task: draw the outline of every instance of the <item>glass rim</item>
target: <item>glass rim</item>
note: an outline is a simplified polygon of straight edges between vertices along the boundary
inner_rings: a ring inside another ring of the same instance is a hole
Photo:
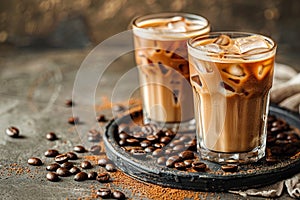
[[[197,46],[193,45],[195,42],[200,41],[206,39],[211,39],[216,38],[221,35],[226,35],[231,37],[236,38],[236,36],[245,36],[243,37],[252,36],[259,36],[261,37],[271,45],[271,48],[259,52],[255,52],[244,54],[228,54],[229,57],[233,59],[242,59],[242,58],[265,54],[274,52],[274,54],[277,47],[277,46],[276,42],[270,37],[262,35],[263,34],[249,32],[231,31],[219,31],[215,32],[210,32],[206,34],[193,37],[189,39],[188,39],[187,43],[188,49],[190,49],[193,51],[197,51],[197,54],[204,55],[207,57],[215,57],[219,55],[219,53],[209,52],[202,49]],[[226,58],[223,59],[226,60]]]
[[[143,28],[139,27],[138,22],[138,20],[142,20],[140,22],[147,20],[158,18],[169,17],[181,16],[189,18],[192,18],[196,20],[200,20],[206,24],[202,27],[198,29],[194,29],[189,31],[172,31],[172,29],[168,29],[163,31],[164,34],[179,34],[190,33],[204,30],[208,29],[208,33],[210,29],[210,23],[208,19],[203,16],[197,14],[181,12],[161,12],[159,13],[155,13],[143,15],[138,16],[134,18],[133,19],[130,24],[133,28],[134,29],[145,32],[150,33],[162,33],[162,31],[156,31],[155,29]]]

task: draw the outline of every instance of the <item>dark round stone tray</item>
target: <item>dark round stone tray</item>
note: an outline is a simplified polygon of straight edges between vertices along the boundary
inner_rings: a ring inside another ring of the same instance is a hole
[[[118,125],[122,123],[141,123],[141,111],[137,111],[111,121],[108,125],[104,137],[104,141],[108,158],[112,160],[118,168],[127,174],[136,179],[164,186],[183,189],[187,189],[205,191],[218,191],[239,190],[259,187],[269,185],[276,182],[290,177],[300,172],[300,160],[299,156],[289,157],[274,163],[268,163],[264,158],[257,163],[240,165],[238,171],[233,173],[224,173],[221,169],[219,164],[207,161],[202,161],[207,164],[209,171],[204,172],[182,171],[164,166],[158,165],[150,152],[149,155],[141,157],[135,157],[130,153],[124,150],[118,143],[115,137],[118,132]],[[290,112],[286,110],[273,105],[270,108],[270,114],[271,114],[286,121],[290,125],[299,129],[300,129],[300,119],[299,115]]]

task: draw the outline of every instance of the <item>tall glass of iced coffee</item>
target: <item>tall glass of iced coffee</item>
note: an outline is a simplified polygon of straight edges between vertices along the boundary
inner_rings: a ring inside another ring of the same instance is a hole
[[[200,156],[205,159],[222,163],[223,162],[235,160],[243,163],[254,162],[265,156],[266,136],[266,123],[268,111],[269,99],[269,93],[272,86],[274,62],[276,49],[276,45],[273,40],[264,36],[250,33],[225,32],[223,33],[211,33],[207,35],[196,37],[188,41],[188,46],[190,70],[190,80],[193,88],[197,134]]]
[[[135,52],[135,57],[139,72],[139,78],[142,98],[143,100],[143,115],[145,123],[154,123],[165,126],[169,128],[177,128],[180,126],[187,125],[194,120],[194,115],[192,89],[189,80],[189,74],[188,57],[186,41],[193,36],[205,34],[210,31],[210,24],[205,18],[197,15],[181,13],[158,13],[139,17],[133,20],[132,24],[134,36]]]

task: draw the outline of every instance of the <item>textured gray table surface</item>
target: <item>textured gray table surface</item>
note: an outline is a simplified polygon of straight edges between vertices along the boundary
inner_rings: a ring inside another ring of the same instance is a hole
[[[75,182],[71,177],[64,178],[59,182],[48,182],[45,177],[46,171],[44,166],[52,160],[44,157],[43,153],[48,149],[53,148],[58,149],[62,152],[72,150],[72,146],[80,144],[90,147],[92,143],[87,143],[83,133],[92,128],[102,128],[96,127],[94,115],[90,111],[93,106],[88,100],[79,95],[75,102],[76,111],[83,123],[75,127],[68,124],[67,120],[72,114],[72,110],[64,105],[65,100],[71,98],[75,78],[82,62],[89,52],[88,50],[58,51],[38,52],[20,52],[1,56],[0,65],[0,128],[1,132],[0,137],[0,199],[74,199],[91,197],[91,184],[97,189],[104,186],[96,181]],[[111,66],[107,68],[95,91],[95,103],[101,105],[102,97],[110,97],[117,81],[132,67],[132,55],[129,54],[113,62]],[[137,79],[134,73],[128,73],[129,79],[125,79],[122,83],[119,91],[114,100],[123,101],[122,97],[128,96],[127,88],[134,88]],[[21,132],[22,138],[11,138],[5,135],[5,128],[12,125],[18,127]],[[123,186],[124,192],[129,199],[141,199],[142,197],[137,194],[130,188],[120,182],[118,186],[111,184],[111,188]],[[218,197],[222,199],[241,199],[241,196],[225,193],[207,193],[207,198],[212,199]],[[39,167],[29,166],[26,159],[33,156],[41,158],[45,164]],[[45,139],[45,133],[55,131],[60,139],[53,142]],[[103,110],[108,119],[112,117],[112,113],[108,110]],[[281,198],[288,198],[288,194],[284,194]],[[88,88],[89,77],[86,78]],[[98,166],[94,166],[94,170],[98,170]],[[256,196],[252,199],[261,199]]]

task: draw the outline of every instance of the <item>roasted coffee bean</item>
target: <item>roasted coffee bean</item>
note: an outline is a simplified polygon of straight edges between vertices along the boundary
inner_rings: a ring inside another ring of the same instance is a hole
[[[47,157],[54,157],[58,155],[60,153],[56,150],[54,149],[50,149],[48,150],[43,154]]]
[[[73,166],[69,171],[72,175],[73,173],[73,175],[78,173],[82,171],[78,168],[79,167]]]
[[[98,172],[93,171],[92,172],[88,172],[87,175],[89,180],[95,180],[98,174],[96,173]]]
[[[54,182],[56,182],[60,180],[57,174],[53,172],[48,172],[46,176],[47,180]]]
[[[157,160],[157,163],[160,165],[165,165],[167,160],[167,158],[163,156],[161,158],[160,156]]]
[[[173,147],[173,151],[177,152],[185,150],[185,146],[181,144],[177,145]]]
[[[80,172],[78,173],[74,176],[74,180],[77,181],[82,181],[87,180],[88,177],[87,173],[84,172]]]
[[[179,153],[179,155],[182,159],[186,160],[187,159],[193,159],[194,157],[194,152],[189,150],[185,150],[187,151],[183,151]]]
[[[112,193],[112,198],[116,199],[121,200],[125,199],[125,194],[120,191],[117,191],[117,190]]]
[[[150,147],[147,147],[143,150],[147,153],[149,153],[153,152],[156,148],[152,146],[148,146]]]
[[[196,171],[201,172],[202,170],[202,172],[206,170],[207,166],[206,164],[199,161],[196,161],[192,163],[192,168]]]
[[[86,152],[86,151],[85,147],[84,147],[80,145],[76,145],[78,146],[74,146],[73,151],[77,152],[78,153],[82,153]]]
[[[126,132],[122,132],[119,134],[119,138],[122,139],[126,139],[130,137],[129,134],[126,133]]]
[[[165,136],[167,136],[173,138],[176,134],[176,133],[170,130],[168,130],[165,132]]]
[[[135,145],[139,143],[139,140],[135,138],[127,138],[126,141],[127,144],[131,145]]]
[[[110,172],[115,172],[116,170],[116,168],[114,164],[108,163],[110,164],[106,164],[105,169]]]
[[[155,143],[153,146],[156,148],[160,148],[160,149],[166,146],[166,144],[164,143]]]
[[[57,140],[58,139],[55,133],[54,132],[50,132],[46,134],[46,139],[52,141]]]
[[[62,167],[69,169],[70,169],[74,166],[72,162],[63,162],[65,163],[61,164],[61,168]]]
[[[170,142],[169,146],[172,147],[176,146],[177,145],[181,145],[185,144],[181,141],[177,139],[178,140],[172,140],[174,141]]]
[[[132,155],[137,156],[141,156],[146,155],[146,154],[145,150],[141,149],[131,149],[130,152]]]
[[[176,162],[174,165],[175,168],[179,170],[184,170],[186,168],[186,164],[185,166],[184,162]]]
[[[126,139],[121,139],[119,142],[120,147],[121,146],[123,146],[127,145]]]
[[[152,145],[152,143],[148,140],[142,140],[144,141],[140,142],[140,146],[144,148]]]
[[[187,142],[192,140],[191,139],[189,136],[186,135],[181,136],[179,139],[179,140],[183,142]]]
[[[148,135],[146,138],[147,140],[154,143],[155,142],[158,140],[158,136],[152,135]]]
[[[160,142],[165,143],[163,144],[168,144],[172,139],[170,137],[166,136],[161,138],[160,137]]]
[[[107,122],[107,120],[105,116],[105,115],[102,114],[96,117],[97,122]]]
[[[89,131],[87,135],[89,143],[90,142],[99,142],[101,138],[101,136],[100,132],[94,129],[93,129]]]
[[[43,164],[41,160],[39,158],[33,157],[28,159],[28,164],[36,166],[39,166]]]
[[[133,136],[135,138],[140,140],[141,139],[145,138],[145,134],[142,132],[141,131],[133,133],[132,137]]]
[[[285,133],[279,133],[276,135],[276,139],[283,140],[285,140],[287,138],[287,134]]]
[[[67,99],[66,101],[65,99],[65,105],[68,107],[72,107],[74,104],[72,100],[71,99]]]
[[[63,167],[61,167],[56,170],[56,174],[59,176],[65,177],[70,175],[70,173],[68,169]]]
[[[68,123],[74,125],[79,123],[79,118],[77,117],[69,117],[68,119]]]
[[[108,164],[112,162],[107,158],[102,158],[98,160],[98,165],[104,167]]]
[[[166,155],[170,155],[174,153],[172,152],[174,152],[172,148],[168,148],[164,150],[164,154]]]
[[[99,155],[101,151],[101,149],[102,149],[100,145],[95,145],[90,148],[90,152],[95,155]]]
[[[186,167],[189,167],[193,165],[191,164],[195,161],[191,160],[185,160],[183,161]]]
[[[175,155],[176,156],[172,156],[168,158],[166,162],[166,166],[172,168],[174,167],[175,163],[181,161],[181,158],[179,156]]]
[[[68,159],[73,160],[77,160],[78,158],[77,154],[73,152],[67,152],[66,154],[68,158]]]
[[[19,137],[19,129],[13,126],[9,127],[5,130],[6,134],[7,135],[13,138],[15,138]]]
[[[238,165],[233,165],[227,164],[229,165],[222,165],[221,168],[223,171],[228,172],[236,172],[238,168]]]
[[[53,164],[49,164],[46,168],[47,171],[56,171],[60,166],[60,165],[56,163],[51,163]]]
[[[92,168],[92,164],[88,161],[83,161],[80,163],[80,167],[84,169],[88,169]]]
[[[164,154],[163,150],[159,149],[157,149],[153,151],[152,154],[154,157],[159,157],[163,155]]]
[[[153,136],[154,135],[158,137],[162,137],[165,136],[165,132],[162,130],[157,130],[153,132]]]
[[[288,134],[286,139],[289,140],[294,140],[296,142],[298,139],[299,141],[299,136],[295,133],[292,133]]]
[[[110,179],[110,175],[108,173],[104,172],[102,173],[98,173],[97,178],[96,176],[96,180],[102,183],[108,182]]]
[[[108,188],[100,188],[96,193],[98,198],[99,197],[106,199],[104,198],[110,198],[111,194],[111,190]]]
[[[69,156],[68,158],[67,154],[60,154],[61,155],[57,155],[55,158],[55,162],[59,163],[63,163],[68,161],[69,160]]]

